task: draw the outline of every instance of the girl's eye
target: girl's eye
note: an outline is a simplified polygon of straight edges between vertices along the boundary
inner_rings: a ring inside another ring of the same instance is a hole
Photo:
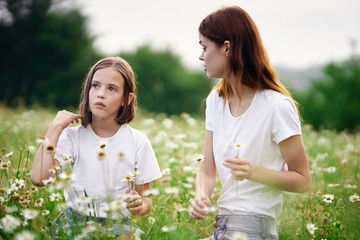
[[[109,87],[109,90],[111,91],[115,91],[117,90],[113,87]]]
[[[92,85],[93,88],[98,88],[100,86],[96,83],[95,83],[93,84]]]

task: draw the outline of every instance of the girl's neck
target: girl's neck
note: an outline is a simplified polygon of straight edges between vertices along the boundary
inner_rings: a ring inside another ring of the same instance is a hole
[[[110,122],[99,120],[93,119],[91,125],[92,128],[96,135],[103,138],[108,138],[114,136],[117,132],[121,126],[121,125],[114,121]]]

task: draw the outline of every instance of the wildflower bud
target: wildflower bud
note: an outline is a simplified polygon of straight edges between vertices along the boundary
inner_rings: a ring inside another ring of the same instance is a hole
[[[123,162],[125,160],[124,155],[122,152],[119,152],[118,156],[118,160],[121,162]]]
[[[106,159],[106,155],[105,152],[100,151],[98,154],[99,161],[100,159],[101,161]]]
[[[47,145],[46,151],[49,153],[53,153],[55,150],[54,146],[50,145],[48,147]]]

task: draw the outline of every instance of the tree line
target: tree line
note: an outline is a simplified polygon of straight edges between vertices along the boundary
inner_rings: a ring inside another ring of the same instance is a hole
[[[0,102],[9,106],[25,105],[30,106],[34,104],[47,107],[65,108],[69,106],[76,107],[79,100],[82,83],[90,67],[99,59],[105,57],[95,49],[93,45],[95,38],[89,34],[87,27],[87,19],[76,6],[68,7],[70,1],[62,0],[0,0],[0,51],[2,56],[0,60]],[[169,50],[155,50],[149,45],[144,45],[131,52],[124,52],[116,54],[127,60],[133,68],[136,75],[140,107],[153,112],[163,112],[169,114],[179,114],[183,112],[203,115],[204,109],[204,101],[212,86],[212,81],[208,79],[204,72],[190,70],[185,67],[178,56]],[[314,80],[310,87],[304,91],[294,93],[295,98],[300,104],[300,111],[305,122],[311,124],[317,129],[324,127],[340,130],[347,129],[351,131],[356,130],[360,124],[360,71],[359,56],[353,55],[347,61],[336,63],[330,63],[323,68],[323,78]]]

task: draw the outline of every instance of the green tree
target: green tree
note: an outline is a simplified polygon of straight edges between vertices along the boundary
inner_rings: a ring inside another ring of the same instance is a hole
[[[154,51],[149,45],[139,46],[135,52],[118,54],[128,61],[133,68],[137,78],[139,105],[147,110],[155,112],[163,112],[169,114],[178,114],[183,112],[203,114],[204,108],[203,100],[205,99],[211,88],[212,82],[202,73],[186,69],[181,62],[180,58],[168,50]]]
[[[23,102],[27,104],[39,103],[43,105],[62,107],[78,104],[81,85],[89,66],[98,58],[93,48],[93,39],[88,33],[86,26],[86,19],[77,8],[62,8],[64,1],[38,0],[29,1],[23,0],[0,0],[0,51],[3,56],[0,60],[0,82],[2,87],[0,91],[0,99],[10,105],[15,105]]]
[[[344,130],[346,129],[351,131],[356,130],[360,125],[360,56],[355,55],[346,61],[339,63],[330,63],[323,68],[323,77],[313,81],[311,87],[305,92],[299,93],[296,97],[301,105],[301,112],[304,120],[318,129],[322,127],[331,128],[338,130]]]

